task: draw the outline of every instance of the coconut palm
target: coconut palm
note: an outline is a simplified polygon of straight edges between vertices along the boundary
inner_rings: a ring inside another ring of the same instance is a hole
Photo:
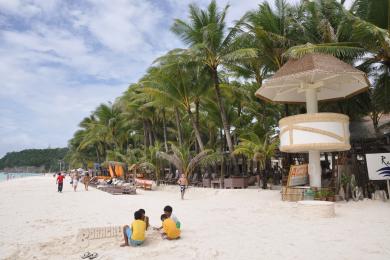
[[[257,53],[253,48],[237,49],[237,45],[233,45],[233,40],[238,31],[237,28],[226,30],[225,19],[229,5],[227,5],[221,10],[219,10],[215,0],[211,1],[206,10],[200,9],[196,4],[189,4],[189,22],[180,19],[176,19],[171,29],[177,35],[182,39],[184,43],[188,44],[190,48],[179,53],[188,57],[191,61],[200,63],[206,66],[212,79],[215,92],[216,99],[219,109],[228,147],[232,155],[234,149],[230,130],[230,126],[224,106],[224,101],[221,92],[219,83],[219,69],[221,65],[224,66],[243,59],[256,57]]]
[[[262,137],[254,133],[248,133],[240,137],[240,141],[235,150],[235,154],[242,154],[249,158],[251,164],[250,169],[253,170],[253,162],[257,162],[257,173],[259,173],[259,169],[264,170],[264,179],[266,179],[266,174],[270,167],[270,158],[274,155],[278,145],[279,145],[279,141],[277,138],[271,139],[268,134]],[[266,184],[265,180],[262,184]]]
[[[199,166],[202,161],[206,159],[208,155],[212,153],[212,150],[209,149],[201,151],[199,154],[193,155],[189,147],[190,146],[185,145],[178,147],[171,142],[171,147],[172,153],[158,152],[157,156],[168,161],[173,164],[180,173],[185,175],[188,179],[192,174],[198,165]]]
[[[230,69],[237,73],[237,76],[254,79],[257,83],[261,87],[263,79],[280,68],[284,64],[285,59],[282,55],[287,49],[296,44],[302,39],[297,31],[296,27],[290,25],[294,24],[292,12],[295,10],[283,0],[274,0],[275,9],[272,9],[268,2],[260,3],[258,9],[246,13],[243,18],[236,23],[236,27],[240,29],[240,34],[234,39],[234,44],[238,44],[242,48],[254,48],[257,53],[256,57],[243,60],[229,66]]]
[[[159,185],[160,177],[161,176],[162,160],[159,156],[160,150],[161,152],[162,147],[161,143],[157,142],[152,146],[150,146],[145,150],[144,155],[141,159],[141,163],[140,166],[141,167],[149,169],[155,173],[155,174],[157,185]]]
[[[144,85],[142,91],[152,97],[152,103],[156,106],[160,107],[168,106],[182,109],[187,115],[195,133],[196,139],[201,151],[204,151],[204,146],[197,121],[198,121],[192,111],[193,106],[198,104],[201,95],[208,87],[208,80],[199,68],[198,66],[185,66],[181,64],[169,63],[167,64],[163,64],[150,70],[149,75],[140,83]],[[164,60],[169,60],[169,57],[165,57]]]
[[[363,95],[355,98],[351,103],[360,103],[369,105],[364,108],[367,114],[369,112],[376,130],[379,119],[383,112],[390,112],[390,105],[388,101],[390,97],[390,88],[389,84],[390,68],[390,44],[388,8],[388,1],[378,0],[380,1],[358,0],[354,1],[350,10],[346,10],[336,1],[328,1],[322,0],[308,3],[304,6],[314,14],[305,18],[307,24],[317,24],[317,32],[321,22],[314,23],[313,20],[327,20],[328,31],[333,31],[333,37],[329,40],[325,40],[326,37],[319,38],[317,42],[314,41],[307,44],[295,46],[290,49],[284,54],[289,57],[301,57],[307,53],[316,52],[327,53],[349,61],[357,61],[360,63],[359,68],[368,73],[373,84],[368,96]],[[360,111],[358,106],[348,110],[352,112]],[[306,31],[316,31],[314,26],[313,28],[306,28]],[[339,103],[342,107],[346,104]],[[360,116],[360,112],[356,115]]]
[[[117,105],[123,113],[123,117],[126,119],[128,127],[133,127],[136,134],[143,134],[144,147],[145,149],[149,146],[154,144],[154,142],[157,138],[155,126],[157,120],[156,109],[152,106],[144,105],[150,102],[150,98],[141,91],[142,86],[138,84],[132,84],[128,89],[117,101]]]

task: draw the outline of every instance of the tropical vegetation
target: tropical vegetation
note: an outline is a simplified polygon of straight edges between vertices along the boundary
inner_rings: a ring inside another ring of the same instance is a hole
[[[390,25],[388,0],[355,0],[349,7],[344,0],[303,0],[296,6],[285,0],[259,3],[257,10],[250,10],[230,27],[226,23],[230,5],[220,7],[214,0],[204,9],[195,4],[189,4],[188,19],[175,19],[170,30],[187,46],[171,50],[154,61],[143,77],[129,87],[114,103],[102,104],[79,124],[80,128],[69,142],[68,162],[74,167],[85,165],[91,162],[103,162],[107,160],[118,160],[130,163],[142,163],[160,176],[162,167],[173,167],[190,176],[194,171],[217,171],[218,164],[227,162],[228,174],[251,174],[267,168],[270,160],[277,148],[277,122],[282,116],[300,113],[305,109],[299,105],[275,105],[255,98],[254,92],[262,86],[263,80],[271,76],[290,58],[298,58],[310,53],[324,53],[336,56],[368,74],[371,84],[369,91],[347,100],[337,101],[322,104],[319,110],[345,113],[353,119],[370,116],[376,129],[380,117],[390,110],[390,88],[389,84],[390,66]]]
[[[0,159],[0,169],[12,168],[25,167],[43,167],[43,170],[48,171],[58,171],[60,167],[60,161],[63,170],[65,168],[64,161],[63,161],[68,152],[68,148],[49,148],[45,149],[28,149],[17,152],[10,152]]]

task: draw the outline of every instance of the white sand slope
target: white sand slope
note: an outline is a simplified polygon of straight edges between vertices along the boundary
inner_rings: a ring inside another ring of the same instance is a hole
[[[186,200],[180,201],[178,187],[164,187],[157,191],[141,191],[136,195],[125,195],[115,196],[96,190],[73,192],[67,179],[62,194],[57,193],[54,177],[34,177],[0,183],[0,259],[80,259],[80,255],[87,251],[96,251],[99,255],[98,259],[151,259],[322,259],[390,259],[390,203],[366,200],[361,202],[336,203],[336,218],[306,219],[298,215],[295,203],[281,202],[279,192],[253,189],[243,190],[217,190],[197,188],[191,188],[186,195]],[[164,206],[170,204],[174,209],[174,214],[182,221],[182,239],[175,241],[162,240],[156,231],[148,230],[146,244],[137,248],[119,248],[120,241],[113,239],[101,239],[77,243],[76,236],[80,228],[123,225],[131,222],[134,211],[142,207],[150,218],[152,226],[160,226],[159,217]]]

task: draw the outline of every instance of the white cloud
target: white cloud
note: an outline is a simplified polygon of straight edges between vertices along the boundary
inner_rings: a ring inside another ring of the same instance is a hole
[[[183,46],[179,39],[172,34],[169,30],[174,18],[186,18],[190,1],[172,0],[159,1],[99,0],[77,1],[53,0],[0,0],[0,90],[0,157],[8,151],[35,147],[39,148],[65,146],[82,118],[87,116],[102,102],[112,101],[124,91],[130,83],[138,80],[154,59],[171,49]],[[244,0],[230,1],[231,6],[227,22],[239,19],[248,9],[257,7],[258,1]],[[196,1],[204,8],[209,0]],[[220,8],[229,1],[218,1]]]

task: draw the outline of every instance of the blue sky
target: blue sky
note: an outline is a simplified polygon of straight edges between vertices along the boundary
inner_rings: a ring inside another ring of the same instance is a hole
[[[181,42],[168,30],[174,18],[185,18],[188,4],[192,1],[176,0],[151,1],[139,0],[96,0],[92,1],[66,0],[0,0],[0,158],[7,152],[30,148],[64,147],[72,136],[82,118],[86,117],[102,102],[112,101],[124,91],[129,84],[138,80],[155,58],[176,47],[182,47]],[[259,2],[249,0],[230,1],[232,6],[228,21],[236,20],[248,10],[256,7]],[[196,1],[201,6],[207,5],[208,1]],[[217,1],[222,5],[228,1]]]
[[[186,18],[187,8],[192,1],[179,0],[4,0],[0,1],[0,158],[7,152],[30,148],[65,147],[83,118],[87,116],[102,102],[112,101],[127,89],[129,84],[137,81],[154,60],[172,48],[182,47],[181,42],[168,30],[174,18]],[[228,23],[238,19],[247,11],[255,8],[262,1],[246,0],[231,0],[229,14],[227,19]],[[207,6],[208,0],[195,1],[201,6]],[[217,0],[220,6],[227,4],[228,0]]]

